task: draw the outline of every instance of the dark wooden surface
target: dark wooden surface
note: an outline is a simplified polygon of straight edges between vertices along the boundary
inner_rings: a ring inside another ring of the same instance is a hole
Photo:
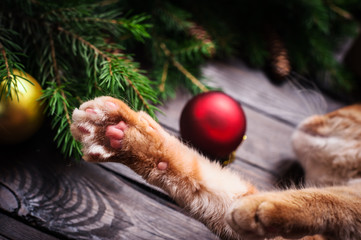
[[[100,164],[76,163],[65,160],[57,153],[51,141],[51,136],[46,125],[28,142],[13,146],[1,146],[0,183],[0,239],[218,239],[209,230],[200,223],[186,216],[178,206],[161,190],[149,185],[125,166],[113,163]],[[280,182],[287,171],[294,168],[295,157],[291,149],[290,138],[295,127],[303,118],[316,113],[321,113],[335,109],[343,105],[329,99],[323,100],[317,92],[300,90],[292,80],[280,86],[273,85],[261,71],[249,69],[239,61],[231,61],[226,63],[213,62],[204,67],[204,74],[214,87],[220,87],[228,94],[232,96],[242,104],[247,118],[247,140],[238,148],[236,161],[228,166],[248,178],[261,189],[272,189]],[[161,108],[165,115],[158,114],[160,123],[174,135],[178,135],[180,112],[191,96],[183,91],[179,91],[177,98],[170,100]]]

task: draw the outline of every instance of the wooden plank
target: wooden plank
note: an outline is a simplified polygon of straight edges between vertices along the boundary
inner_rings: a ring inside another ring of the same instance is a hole
[[[6,237],[2,235],[1,236],[1,232],[0,234],[0,240],[9,240],[11,239]]]
[[[95,164],[81,163],[69,166],[46,145],[46,137],[43,142],[39,142],[34,146],[41,146],[41,149],[33,149],[29,146],[21,146],[28,149],[22,155],[15,152],[4,153],[0,170],[0,185],[4,187],[1,191],[0,200],[2,210],[15,214],[26,221],[47,230],[70,238],[81,239],[190,239],[197,235],[201,239],[217,239],[206,227],[197,221],[185,215],[166,206],[129,186],[125,181]],[[32,156],[32,160],[27,157]]]
[[[339,108],[345,104],[333,100],[319,92],[316,87],[312,86],[312,80],[308,80],[294,74],[283,85],[276,85],[272,84],[264,73],[258,69],[252,69],[248,67],[240,61],[236,60],[232,60],[227,63],[213,62],[209,63],[203,68],[203,72],[209,81],[211,86],[221,88],[228,94],[241,102],[241,103],[259,111],[290,123],[292,125],[296,125],[301,121],[307,117],[314,114],[322,114]],[[300,87],[299,82],[303,85],[308,85],[309,91],[304,87]]]
[[[48,234],[42,232],[25,224],[14,219],[1,213],[0,214],[0,239],[26,240],[31,240],[35,239],[40,240],[55,240],[59,238],[57,238]]]
[[[156,115],[160,124],[164,127],[171,131],[175,134],[179,133],[179,122],[181,114],[182,111],[187,102],[192,98],[191,94],[183,90],[179,89],[176,94],[176,98],[167,100],[167,102],[160,106],[159,107],[161,113],[157,112]]]
[[[269,172],[262,169],[257,166],[253,166],[236,156],[236,160],[232,163],[227,166],[226,166],[239,174],[246,179],[260,190],[270,190],[274,189],[274,183],[278,181],[278,176],[274,175]]]
[[[291,137],[294,130],[294,127],[288,125],[274,119],[261,114],[245,107],[244,109],[247,119],[247,128],[246,132],[247,138],[237,150],[236,154],[243,159],[245,159],[254,164],[275,174],[277,174],[280,162],[282,162],[287,159],[296,159],[292,148],[291,141]]]

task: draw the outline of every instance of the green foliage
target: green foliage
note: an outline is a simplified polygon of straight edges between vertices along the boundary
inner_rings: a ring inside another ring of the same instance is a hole
[[[82,102],[100,95],[111,95],[123,98],[130,103],[134,109],[147,111],[154,116],[157,101],[157,92],[152,90],[152,82],[138,68],[139,66],[129,55],[115,52],[124,49],[121,39],[125,36],[141,42],[150,37],[147,31],[150,26],[146,21],[148,16],[141,14],[128,16],[122,13],[122,9],[115,2],[81,1],[8,1],[1,2],[0,49],[3,55],[0,59],[0,78],[7,83],[8,73],[12,73],[13,69],[25,70],[33,75],[40,82],[44,89],[42,99],[46,105],[46,110],[52,121],[52,127],[55,133],[54,139],[62,152],[67,156],[80,156],[80,146],[73,139],[70,133],[71,113]],[[1,90],[8,95],[9,86]]]
[[[165,99],[174,96],[176,88],[180,86],[184,87],[195,94],[203,91],[189,78],[189,74],[196,78],[201,78],[200,69],[201,64],[208,58],[212,57],[216,49],[216,45],[211,37],[202,27],[197,24],[197,18],[192,16],[190,12],[178,6],[170,1],[142,1],[136,0],[125,3],[126,8],[132,9],[138,14],[146,12],[152,16],[147,21],[152,27],[150,33],[150,38],[146,39],[145,44],[142,48],[141,56],[145,56],[141,61],[150,66],[151,70],[149,73],[150,78],[154,80],[155,84],[160,87],[159,92],[161,99]],[[167,55],[164,49],[160,46],[164,44],[169,52]],[[180,65],[186,69],[186,72],[178,67]],[[134,47],[139,49],[139,44]],[[164,68],[165,64],[169,66]]]
[[[204,42],[189,35],[189,30],[194,24],[190,19],[189,13],[169,3],[164,3],[158,8],[156,2],[150,1],[151,10],[139,11],[136,6],[133,11],[128,11],[127,1],[87,1],[83,0],[71,1],[61,1],[39,0],[35,1],[5,0],[0,3],[0,80],[4,83],[0,93],[11,98],[11,84],[17,79],[9,76],[15,68],[32,74],[44,88],[42,99],[46,107],[46,111],[51,119],[51,124],[55,134],[54,140],[64,155],[79,157],[81,153],[79,144],[74,141],[70,134],[71,112],[84,101],[102,95],[108,95],[123,99],[136,110],[144,110],[155,118],[156,106],[159,102],[159,96],[167,97],[171,95],[170,86],[174,86],[178,79],[196,93],[195,87],[185,75],[199,74],[199,65],[214,47],[211,41]],[[132,52],[136,50],[142,45],[152,49],[143,55],[149,55],[153,66],[150,73],[145,72],[133,58]],[[166,91],[159,91],[158,86],[160,80],[157,67],[167,61],[171,61],[177,64],[178,68],[172,67],[170,73],[173,79],[166,82]],[[166,55],[160,46],[166,42],[173,53]],[[189,69],[184,68],[182,64],[186,64]],[[153,82],[149,77],[156,79]]]
[[[212,35],[217,46],[217,52],[221,51],[236,54],[255,67],[266,67],[270,62],[270,40],[267,34],[267,29],[272,28],[277,32],[286,47],[293,71],[311,78],[320,83],[325,80],[317,78],[320,72],[329,72],[330,86],[332,91],[342,92],[345,96],[350,93],[350,89],[361,88],[345,67],[335,57],[335,53],[344,42],[346,38],[354,37],[357,33],[361,11],[361,2],[357,0],[296,0],[288,1],[278,0],[270,1],[266,0],[254,1],[250,0],[230,1],[225,2],[200,0],[195,5],[194,1],[186,0],[179,2],[182,8],[190,10],[198,23],[206,28]],[[229,36],[228,40],[222,41],[220,36]],[[226,49],[224,42],[228,44]]]
[[[2,56],[0,59],[0,79],[2,84],[0,88],[0,100],[4,96],[13,99],[11,88],[15,87],[15,93],[17,93],[16,89],[17,85],[17,75],[13,73],[12,69],[18,69],[23,71],[23,66],[20,61],[19,57],[22,55],[20,46],[11,40],[18,36],[18,33],[10,29],[5,29],[0,24],[0,52]]]
[[[315,77],[328,72],[329,85],[347,92],[357,84],[350,73],[334,57],[335,50],[345,37],[354,35],[356,27],[355,18],[349,18],[348,14],[359,14],[361,7],[358,0],[315,0],[271,1],[233,0],[224,2],[204,0],[193,1],[125,0],[77,0],[73,1],[49,0],[2,0],[0,4],[0,82],[5,83],[1,89],[0,94],[11,98],[10,87],[12,82],[16,82],[16,78],[10,78],[9,74],[15,69],[28,72],[36,78],[44,89],[42,99],[51,118],[57,144],[65,155],[79,157],[81,147],[72,138],[69,129],[72,111],[84,101],[102,95],[110,95],[124,100],[136,110],[145,110],[154,117],[160,100],[174,96],[176,87],[182,86],[195,94],[207,89],[203,82],[200,67],[208,58],[233,55],[240,56],[255,67],[265,67],[270,61],[269,39],[267,39],[267,28],[271,27],[279,34],[285,45],[294,71],[304,75]]]

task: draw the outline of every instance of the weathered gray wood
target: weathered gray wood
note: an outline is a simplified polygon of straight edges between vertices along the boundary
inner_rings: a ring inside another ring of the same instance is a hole
[[[276,174],[278,169],[277,165],[282,161],[286,159],[295,159],[291,144],[291,137],[294,130],[294,127],[288,125],[254,111],[245,107],[244,108],[247,120],[247,130],[246,132],[247,138],[240,146],[237,150],[237,156]]]
[[[59,239],[55,237],[40,231],[34,228],[16,220],[12,218],[1,213],[0,214],[0,239],[11,239],[32,240],[54,240]]]
[[[272,84],[263,72],[258,69],[252,69],[248,67],[239,60],[232,60],[227,63],[213,62],[206,65],[203,69],[203,73],[209,80],[211,86],[222,88],[225,92],[249,107],[256,109],[272,116],[288,122],[291,124],[296,125],[305,118],[314,114],[322,114],[336,109],[344,105],[321,94],[314,86],[306,88],[298,86],[300,82],[303,85],[312,85],[312,80],[302,78],[295,73],[283,84],[279,86]]]
[[[48,162],[18,162],[14,164],[9,164],[6,168],[0,167],[0,184],[7,187],[1,191],[0,202],[7,201],[7,205],[0,205],[6,211],[13,212],[25,220],[36,223],[36,225],[68,237],[78,239],[190,239],[195,235],[202,239],[217,239],[210,231],[200,223],[172,209],[167,207],[130,187],[127,183],[95,164],[84,163],[68,166],[61,164],[53,164],[54,159],[47,159]],[[6,191],[11,192],[6,195]]]
[[[0,234],[0,240],[11,240],[11,239],[4,236]]]

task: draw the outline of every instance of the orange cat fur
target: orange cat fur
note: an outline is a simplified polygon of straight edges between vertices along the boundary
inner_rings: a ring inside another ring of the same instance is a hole
[[[150,183],[164,189],[181,206],[192,216],[202,222],[217,235],[224,239],[261,239],[278,236],[289,237],[302,237],[306,235],[322,234],[329,239],[360,239],[361,233],[361,206],[360,195],[356,187],[358,183],[353,181],[353,186],[318,188],[311,188],[300,190],[291,190],[280,192],[263,192],[258,193],[254,186],[245,179],[216,163],[212,162],[167,133],[150,117],[146,113],[133,111],[125,104],[119,100],[108,97],[101,97],[83,104],[73,112],[73,123],[71,129],[73,136],[83,144],[84,160],[92,162],[102,162],[109,161],[122,163],[128,166]],[[299,143],[297,134],[307,134],[303,126],[310,123],[306,122],[298,128],[293,139],[295,150],[298,154],[303,154],[299,150],[305,143]],[[305,163],[306,171],[312,160],[312,154],[306,154]],[[320,235],[306,239],[323,239]],[[313,143],[310,143],[307,153],[311,152]]]

